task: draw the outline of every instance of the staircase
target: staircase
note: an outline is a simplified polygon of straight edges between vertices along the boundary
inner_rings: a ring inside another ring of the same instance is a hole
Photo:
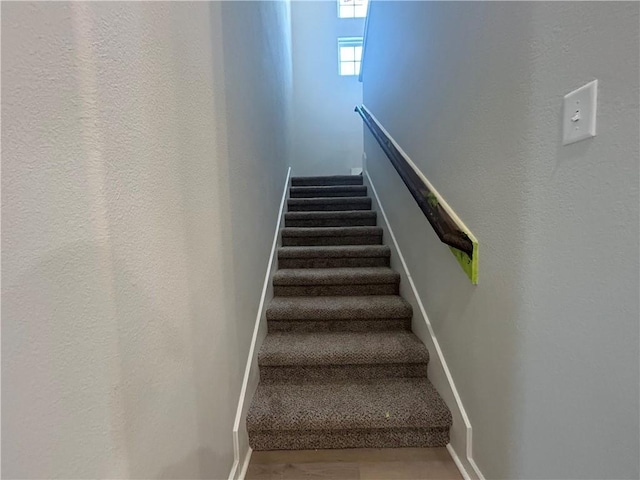
[[[452,415],[427,378],[428,350],[411,331],[412,308],[399,294],[400,275],[390,268],[390,248],[382,244],[382,229],[376,226],[376,212],[371,211],[371,202],[361,176],[292,178],[281,248],[278,252],[278,270],[273,277],[274,297],[266,312],[268,332],[258,356],[260,381],[247,416],[247,428],[251,447],[255,450],[410,447],[443,446],[448,443]]]

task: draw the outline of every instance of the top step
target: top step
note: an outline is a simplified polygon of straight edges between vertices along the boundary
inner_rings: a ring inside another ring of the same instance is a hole
[[[292,177],[291,182],[291,186],[320,186],[343,185],[363,185],[363,177],[360,175],[350,175],[348,176],[326,176],[304,177]]]

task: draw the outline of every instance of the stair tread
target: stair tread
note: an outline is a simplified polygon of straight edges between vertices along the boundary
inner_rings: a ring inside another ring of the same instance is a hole
[[[399,283],[400,279],[400,275],[389,267],[344,267],[342,268],[314,268],[292,269],[280,269],[274,274],[273,281],[273,286],[287,286],[291,285],[295,286],[314,285],[367,285],[378,284]]]
[[[292,177],[291,186],[310,186],[333,185],[342,185],[346,184],[355,185],[363,185],[363,177],[360,175],[334,175],[332,176],[321,176],[299,177]]]
[[[299,198],[289,198],[288,201],[289,205],[298,205],[321,204],[362,204],[371,202],[371,197],[361,196],[359,197],[321,197]]]
[[[343,192],[366,193],[367,187],[363,185],[317,185],[313,186],[294,186],[290,187],[290,194],[299,193],[304,194],[314,192],[321,193],[325,192],[332,193]],[[326,195],[320,194],[316,197],[322,197]]]
[[[383,245],[333,245],[329,246],[294,246],[280,247],[278,250],[278,258],[327,258],[386,257],[390,257],[390,247]]]
[[[376,217],[376,212],[369,210],[345,210],[341,211],[303,211],[285,212],[285,220],[292,219],[334,219],[357,218],[367,218]]]
[[[267,308],[266,314],[267,320],[333,320],[411,318],[412,314],[412,306],[399,295],[380,295],[378,296],[322,296],[274,297]]]
[[[352,209],[348,204],[341,209],[334,209],[330,208],[321,210],[316,205],[307,210],[302,207],[294,207],[294,211],[285,213],[284,217],[285,227],[338,227],[361,226],[377,226],[377,213],[371,210],[370,206],[364,209]],[[299,210],[295,211],[295,208]]]
[[[287,366],[356,365],[414,363],[428,363],[429,359],[428,351],[422,343],[412,332],[399,330],[388,332],[285,332],[270,333],[266,336],[258,357],[258,365],[263,366]]]
[[[351,236],[382,235],[383,231],[381,227],[373,226],[356,226],[354,227],[286,227],[282,229],[282,233],[283,237],[300,237],[315,236],[320,237]]]
[[[249,431],[273,430],[278,431],[322,430],[424,428],[449,428],[452,422],[450,411],[426,377],[417,378],[379,379],[358,382],[321,384],[259,384],[247,417],[247,426]]]

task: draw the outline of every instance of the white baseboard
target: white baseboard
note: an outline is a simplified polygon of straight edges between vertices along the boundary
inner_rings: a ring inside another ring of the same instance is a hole
[[[429,368],[429,375],[431,381],[449,407],[453,417],[453,423],[450,434],[451,440],[447,447],[458,468],[465,479],[484,480],[484,477],[473,460],[472,451],[472,428],[430,321],[399,246],[374,185],[365,166],[364,173],[364,179],[373,194],[372,203],[373,208],[379,212],[382,217],[382,223],[383,233],[391,249],[391,258],[392,266],[401,274],[400,291],[401,295],[412,305],[414,313],[412,324],[413,331],[425,344],[430,352],[436,352],[431,357]],[[459,456],[458,452],[465,453]]]
[[[238,480],[244,480],[247,472],[251,457],[252,453],[252,449],[249,447],[246,453],[242,468],[238,476]]]
[[[246,431],[246,417],[249,406],[248,399],[252,398],[258,383],[257,358],[258,348],[266,333],[265,301],[272,296],[272,274],[275,270],[277,259],[276,253],[279,241],[280,228],[284,215],[284,208],[289,192],[289,182],[291,174],[291,167],[289,167],[287,173],[275,229],[272,245],[257,313],[251,342],[245,369],[244,377],[236,413],[233,430],[234,462],[230,471],[229,480],[243,480],[247,470],[252,451],[248,442],[248,435]],[[245,458],[241,466],[240,464],[241,458]]]
[[[468,474],[465,467],[464,466],[460,460],[455,450],[451,445],[449,442],[446,447],[449,453],[461,474],[463,476],[464,480],[471,480],[471,478]]]

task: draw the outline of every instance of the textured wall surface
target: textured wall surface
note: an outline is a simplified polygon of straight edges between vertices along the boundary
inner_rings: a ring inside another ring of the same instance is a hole
[[[364,19],[341,19],[337,17],[337,2],[330,0],[295,0],[291,5],[293,50],[294,101],[293,106],[293,146],[291,162],[294,175],[316,175],[349,174],[352,167],[361,167],[363,147],[361,120],[353,111],[355,105],[362,103],[362,85],[355,76],[338,76],[338,37],[363,36]]]
[[[365,134],[367,165],[422,297],[473,427],[474,458],[487,478],[638,478],[639,421],[638,192],[639,5],[635,3],[533,2],[373,2],[364,71],[364,101],[480,241],[480,285],[473,287],[446,247],[442,245],[371,135]],[[599,81],[598,137],[568,146],[561,146],[562,96],[596,77]]]
[[[233,460],[232,424],[280,199],[288,147],[287,130],[291,85],[289,6],[283,2],[171,3],[19,3],[2,3],[2,474],[3,478],[226,478]]]

